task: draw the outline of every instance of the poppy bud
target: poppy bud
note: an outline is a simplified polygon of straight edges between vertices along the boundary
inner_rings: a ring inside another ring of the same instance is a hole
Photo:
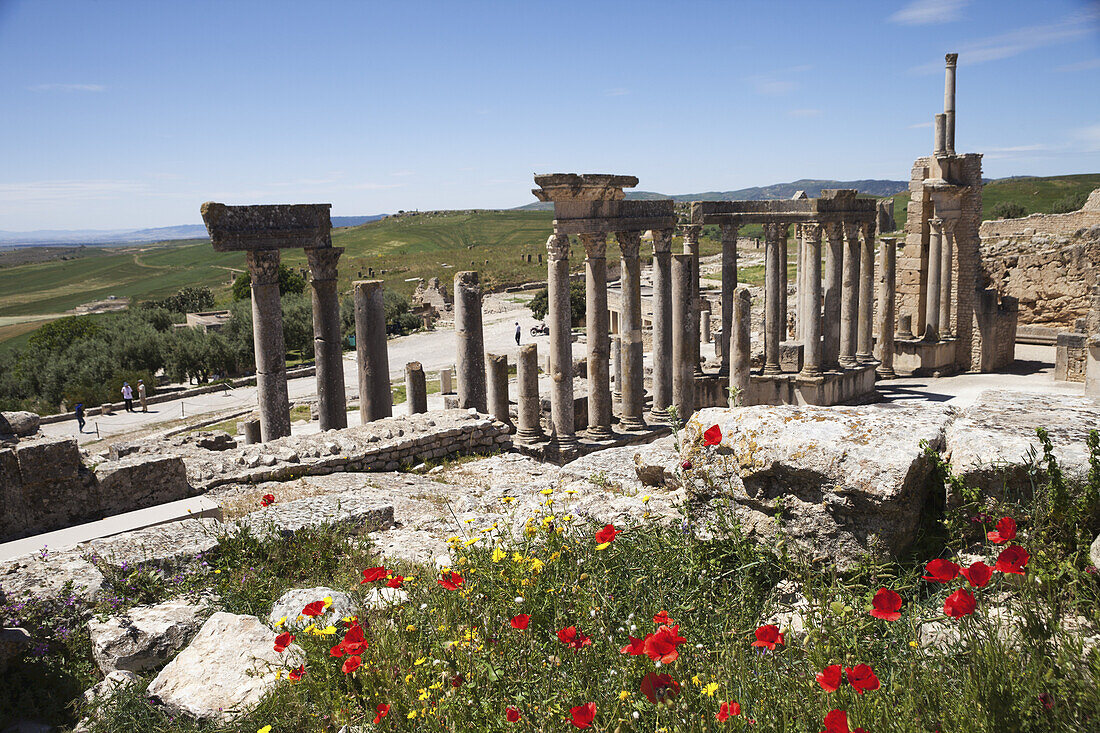
[[[681,465],[682,470],[691,470],[693,466],[692,462],[689,460],[685,460]]]

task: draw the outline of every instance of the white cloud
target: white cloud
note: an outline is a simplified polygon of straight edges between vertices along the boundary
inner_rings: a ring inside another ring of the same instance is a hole
[[[1074,138],[1083,145],[1085,152],[1100,152],[1100,124],[1093,125],[1078,129],[1074,131]]]
[[[1056,68],[1056,71],[1061,72],[1075,72],[1096,69],[1100,69],[1100,57],[1071,64],[1066,65]]]
[[[629,94],[629,90],[622,88],[617,88],[613,89],[610,89],[605,92],[605,96],[623,96]]]
[[[909,129],[916,129],[931,128],[934,126],[932,121],[928,121],[926,122],[916,123],[908,126]]]
[[[147,192],[148,186],[143,182],[118,180],[61,180],[57,181],[40,181],[0,183],[0,202],[29,203],[63,201],[113,199]]]
[[[798,82],[787,77],[809,71],[812,67],[808,65],[801,65],[752,76],[747,79],[753,86],[757,93],[772,96],[777,96],[789,93],[798,88]]]
[[[962,9],[970,0],[915,0],[890,16],[889,21],[906,25],[920,25],[951,22],[960,19]]]
[[[57,91],[64,92],[102,92],[106,90],[105,86],[98,84],[72,84],[51,83],[47,84],[40,84],[28,87],[30,91],[43,92]]]
[[[1036,143],[1037,144],[1030,144],[1002,147],[993,147],[987,148],[983,151],[986,159],[1002,159],[1025,158],[1036,157],[1033,155],[1025,155],[1031,153],[1050,151],[1051,147],[1049,145]]]
[[[801,109],[793,109],[788,112],[789,115],[793,117],[816,117],[821,116],[823,110],[810,108],[803,108]]]

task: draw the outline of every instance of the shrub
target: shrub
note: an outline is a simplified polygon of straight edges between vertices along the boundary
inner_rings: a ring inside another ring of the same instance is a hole
[[[570,283],[570,299],[571,323],[576,326],[584,320],[586,310],[585,282],[577,280]],[[534,318],[541,321],[545,320],[548,313],[548,290],[544,288],[538,291],[528,304]]]
[[[995,205],[991,211],[991,215],[996,219],[1010,219],[1021,218],[1027,215],[1027,210],[1022,204],[1011,201],[1004,201]]]
[[[280,262],[278,275],[280,295],[295,294],[301,295],[305,291],[306,279]],[[244,272],[235,279],[232,288],[234,301],[247,300],[251,298],[251,277],[249,272]]]
[[[1057,200],[1052,204],[1051,213],[1068,213],[1077,211],[1083,207],[1087,199],[1087,194],[1083,192],[1073,194],[1069,194]]]

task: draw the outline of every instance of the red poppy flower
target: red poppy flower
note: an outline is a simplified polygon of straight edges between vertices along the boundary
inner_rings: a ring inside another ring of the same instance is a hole
[[[866,664],[858,664],[854,667],[846,668],[846,672],[848,681],[858,694],[868,691],[879,689],[880,683],[872,668]]]
[[[678,625],[661,625],[655,633],[647,635],[643,642],[645,652],[650,659],[667,664],[676,660],[679,656],[677,646],[688,641],[684,638],[679,636]]]
[[[363,570],[361,584],[371,583],[385,578],[388,574],[388,570],[384,567],[379,566]]]
[[[530,617],[528,614],[520,614],[515,616],[510,620],[510,624],[514,629],[522,631],[528,629]]]
[[[456,573],[452,572],[444,575],[437,582],[446,589],[451,590],[457,590],[464,582],[464,578]]]
[[[362,629],[358,624],[350,628],[346,633],[344,639],[339,646],[343,651],[349,655],[359,655],[368,648]]]
[[[927,563],[926,568],[927,575],[921,576],[926,580],[942,583],[947,583],[954,579],[960,572],[960,566],[953,562],[941,558],[937,558]]]
[[[998,521],[995,530],[987,533],[987,539],[994,544],[1001,544],[1015,539],[1017,535],[1017,529],[1015,521],[1010,517],[1004,517]]]
[[[290,680],[295,681],[300,681],[305,675],[305,669],[304,664],[297,668],[289,671],[288,676]]]
[[[783,635],[776,626],[771,624],[758,627],[755,632],[756,641],[751,644],[755,647],[765,647],[770,650],[774,650],[775,646],[784,644]]]
[[[643,679],[640,685],[641,692],[654,704],[662,704],[670,701],[680,694],[681,685],[673,679],[668,673],[660,674],[651,671]]]
[[[505,712],[505,716],[507,721],[513,723],[520,721],[521,717],[520,711],[514,706],[508,706]]]
[[[594,719],[596,711],[596,704],[593,702],[589,702],[580,706],[574,707],[570,710],[572,718],[570,722],[577,728],[582,729],[590,727]]]
[[[264,494],[261,500],[261,506],[265,507],[269,506],[275,502],[275,498],[273,494]]]
[[[569,626],[562,629],[557,632],[557,636],[562,643],[571,648],[578,651],[585,646],[592,644],[591,638],[578,631],[575,626]]]
[[[731,701],[729,702],[723,702],[720,707],[716,717],[719,722],[725,722],[729,717],[739,715],[741,711],[741,707],[738,702]]]
[[[654,623],[659,625],[668,624],[674,624],[677,622],[675,620],[670,618],[665,610],[661,610],[658,614],[654,615],[653,620]]]
[[[1019,574],[1023,575],[1025,571],[1024,569],[1029,561],[1030,555],[1025,549],[1018,545],[1011,545],[1000,552],[995,565],[995,569],[1000,572],[1004,573]]]
[[[289,645],[294,641],[295,636],[285,631],[284,633],[280,634],[275,638],[274,647],[274,651],[280,653],[284,652]]]
[[[455,688],[459,688],[465,682],[465,678],[463,674],[460,673],[453,676],[450,681],[451,685]]]
[[[403,586],[404,576],[399,575],[395,575],[386,582],[386,586],[390,588],[400,588]]]
[[[960,618],[973,612],[975,608],[975,601],[972,595],[964,589],[959,589],[945,599],[943,612],[947,615],[953,618]]]
[[[311,617],[316,617],[324,613],[325,606],[323,601],[315,601],[305,606],[300,615]]]
[[[683,471],[691,470],[693,466],[692,462],[687,460],[682,462],[681,467]]]
[[[987,585],[992,576],[993,569],[980,560],[975,562],[968,568],[963,568],[960,572],[967,580],[971,587],[980,588]]]
[[[353,672],[361,665],[361,658],[358,656],[349,656],[342,666],[342,673],[349,674]]]
[[[712,446],[719,445],[722,440],[722,433],[720,427],[717,425],[713,425],[703,433],[703,441],[704,446]]]
[[[381,703],[376,706],[376,715],[373,721],[374,724],[378,724],[381,720],[383,718],[387,716],[390,709],[390,704]]]
[[[620,651],[623,654],[628,654],[634,656],[640,655],[645,653],[645,641],[649,638],[647,635],[646,639],[639,639],[629,635],[629,643],[621,648]]]
[[[889,621],[894,621],[900,618],[900,609],[902,605],[902,599],[897,593],[882,586],[876,593],[872,600],[872,609],[869,615]]]
[[[825,715],[824,724],[826,729],[821,733],[851,733],[848,725],[847,712],[840,710],[832,710]]]
[[[617,534],[621,533],[621,530],[616,530],[613,524],[608,524],[594,534],[596,542],[600,544],[609,543],[615,540]]]
[[[825,666],[824,670],[816,675],[816,680],[823,690],[830,693],[837,691],[842,683],[842,672],[841,665],[837,664]]]

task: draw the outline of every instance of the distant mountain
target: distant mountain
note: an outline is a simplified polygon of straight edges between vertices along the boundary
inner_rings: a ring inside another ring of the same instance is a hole
[[[892,196],[908,190],[908,181],[902,181],[870,179],[850,181],[802,179],[792,182],[720,192],[712,191],[708,192],[670,195],[646,191],[626,191],[626,198],[633,200],[649,200],[671,198],[675,201],[680,202],[726,200],[752,200],[785,199],[791,198],[798,191],[805,191],[809,197],[818,197],[822,189],[840,188],[855,189],[862,194],[878,197]],[[516,208],[523,210],[547,210],[553,208],[551,203],[537,202]]]

